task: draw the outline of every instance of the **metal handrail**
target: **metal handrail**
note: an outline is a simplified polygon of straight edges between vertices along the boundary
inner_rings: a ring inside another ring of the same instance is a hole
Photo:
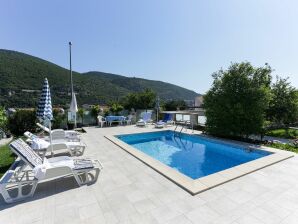
[[[182,131],[184,127],[185,126],[181,126],[181,129],[179,133],[180,135]]]

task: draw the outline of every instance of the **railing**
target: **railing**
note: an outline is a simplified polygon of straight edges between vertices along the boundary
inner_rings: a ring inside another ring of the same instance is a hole
[[[177,133],[177,130],[180,125],[181,127],[181,128],[178,134],[181,134],[183,130],[183,129],[187,130],[187,126],[192,129],[192,133],[194,132],[193,125],[194,124],[189,121],[182,121],[178,122],[180,121],[176,122],[176,126],[174,130],[175,133]]]
[[[188,142],[189,141],[185,140],[186,143],[185,143],[182,141],[183,139],[181,135],[182,130],[185,129],[186,129],[186,127],[180,124],[176,124],[176,126],[174,130],[173,140],[175,141],[175,142],[179,147],[185,149],[183,150],[188,150],[193,148],[193,143],[192,141],[192,145],[188,146]],[[181,128],[179,132],[176,131],[179,126],[181,126]],[[186,125],[189,123],[187,122],[183,123]],[[178,142],[176,138],[178,138],[179,141]]]
[[[183,130],[184,126],[181,126],[181,129],[179,133],[181,134],[182,130]]]
[[[174,135],[176,135],[178,127],[180,126],[181,128],[178,134],[181,134],[183,130],[185,127],[185,126],[187,123],[185,120],[183,123],[179,122],[176,122],[176,126],[174,130]]]

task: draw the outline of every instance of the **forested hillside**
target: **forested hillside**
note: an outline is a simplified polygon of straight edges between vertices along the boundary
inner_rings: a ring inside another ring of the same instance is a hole
[[[23,53],[7,50],[0,50],[0,104],[9,107],[32,107],[36,106],[42,86],[44,77],[47,77],[50,84],[52,96],[52,101],[54,105],[65,105],[70,102],[69,89],[70,85],[69,76],[69,70],[66,69],[47,61]],[[145,89],[150,88],[158,94],[161,99],[176,99],[193,100],[198,94],[193,91],[171,84],[159,81],[155,81],[138,78],[133,78],[112,74],[100,72],[93,72],[81,73],[73,72],[74,88],[77,95],[78,104],[103,104],[109,101],[119,99],[131,92],[137,92]]]

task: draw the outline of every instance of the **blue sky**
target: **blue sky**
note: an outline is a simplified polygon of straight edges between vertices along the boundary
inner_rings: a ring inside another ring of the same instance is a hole
[[[263,66],[267,61],[275,70],[274,75],[289,76],[293,86],[298,87],[298,1],[294,0],[204,0],[108,0],[104,1],[96,0],[53,0],[49,1],[31,0],[2,0],[0,4],[0,48],[15,50],[31,54],[53,62],[64,67],[68,67],[68,40],[73,41],[73,69],[80,72],[85,72],[94,70],[169,82],[194,90],[200,93],[204,93],[210,88],[212,81],[211,74],[221,68],[227,68],[231,62],[249,61],[256,66]]]

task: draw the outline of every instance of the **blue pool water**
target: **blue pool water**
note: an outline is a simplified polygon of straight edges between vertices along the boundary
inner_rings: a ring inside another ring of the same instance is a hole
[[[169,166],[177,170],[190,178],[195,179],[227,169],[268,155],[270,154],[270,152],[258,150],[249,151],[237,146],[197,136],[185,134],[174,135],[174,131],[160,131],[161,132],[131,134],[127,135],[118,135],[116,137],[135,148]]]

